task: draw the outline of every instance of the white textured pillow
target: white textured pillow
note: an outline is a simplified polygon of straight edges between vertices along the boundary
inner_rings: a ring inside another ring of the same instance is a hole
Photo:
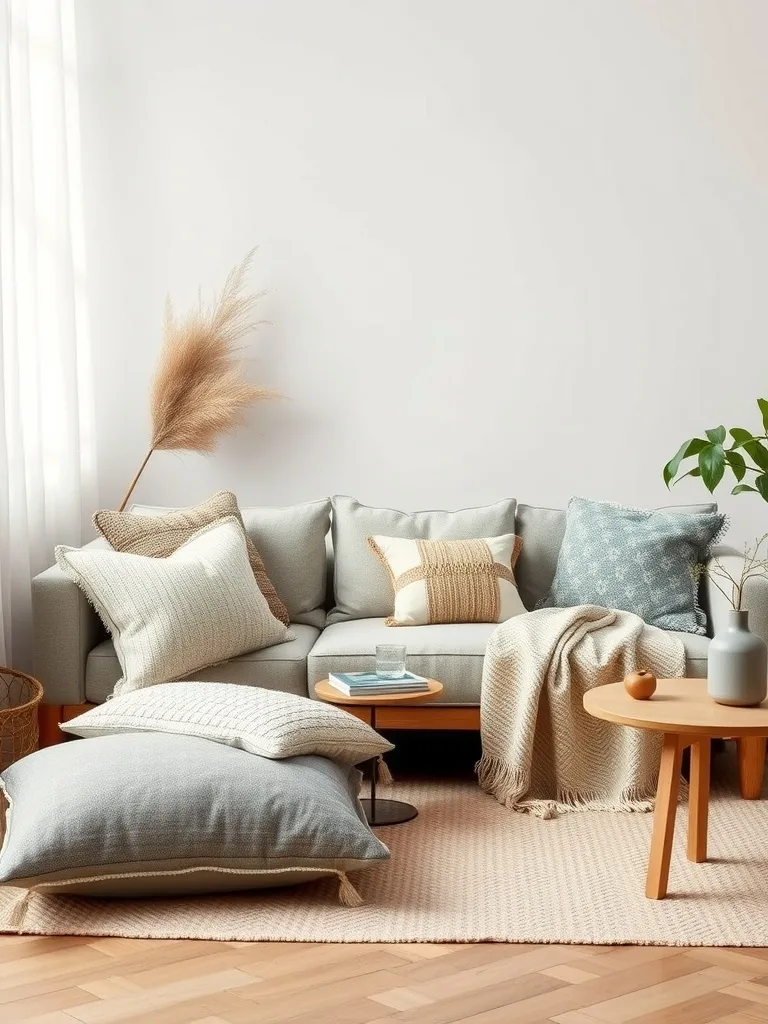
[[[293,638],[285,626],[273,616],[255,580],[248,558],[244,531],[235,517],[228,517],[200,530],[166,559],[110,550],[57,546],[55,554],[59,566],[83,590],[111,634],[123,674],[115,688],[115,695],[183,677],[201,668]]]
[[[205,738],[272,759],[309,755],[323,756],[342,764],[353,765],[391,750],[394,746],[362,721],[338,707],[296,695],[243,685],[189,681],[165,684],[117,697],[61,725],[63,731],[82,737],[139,732],[175,733]]]
[[[370,547],[388,569],[394,591],[394,612],[386,621],[387,626],[404,626],[446,623],[501,622],[525,611],[517,589],[513,570],[520,548],[520,539],[513,534],[503,536],[464,540],[413,540],[383,536],[369,537]]]

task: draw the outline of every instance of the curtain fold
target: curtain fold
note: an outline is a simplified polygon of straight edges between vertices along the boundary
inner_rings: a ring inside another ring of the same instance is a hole
[[[31,669],[31,577],[51,564],[55,543],[78,544],[97,499],[92,368],[87,319],[75,33],[73,0],[0,0],[0,663]]]

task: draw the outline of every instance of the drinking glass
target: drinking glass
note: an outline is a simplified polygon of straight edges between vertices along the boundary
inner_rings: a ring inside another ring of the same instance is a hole
[[[376,659],[375,663],[376,673],[383,678],[392,679],[399,679],[404,677],[406,669],[406,647],[402,645],[387,645],[376,645]]]

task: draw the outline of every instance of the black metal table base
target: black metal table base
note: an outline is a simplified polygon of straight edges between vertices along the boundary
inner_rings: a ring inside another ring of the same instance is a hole
[[[378,799],[376,795],[378,767],[378,756],[370,759],[370,799],[362,799],[361,801],[368,824],[372,826],[382,826],[403,823],[411,820],[418,815],[418,810],[410,804],[401,801],[386,799]],[[376,705],[371,705],[370,710],[371,726],[376,730]]]
[[[397,824],[409,821],[418,815],[418,809],[405,802],[394,800],[376,798],[375,800],[365,799],[361,801],[366,817],[367,822],[372,826],[380,826]]]

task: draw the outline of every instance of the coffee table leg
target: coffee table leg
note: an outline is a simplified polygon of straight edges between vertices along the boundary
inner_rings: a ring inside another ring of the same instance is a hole
[[[766,737],[743,737],[738,740],[738,756],[741,796],[746,799],[756,799],[760,797],[762,789],[766,750]]]
[[[690,861],[703,863],[707,858],[707,839],[710,778],[710,756],[711,742],[709,738],[698,738],[691,741],[691,759],[689,797],[689,810],[687,856]]]
[[[663,744],[653,824],[653,831],[645,894],[649,899],[662,899],[666,896],[673,839],[681,770],[683,745],[678,734],[665,734]]]
[[[371,776],[370,799],[362,799],[361,802],[368,824],[372,826],[381,826],[404,823],[418,816],[418,810],[410,804],[400,801],[377,798],[376,789],[378,766],[378,758],[374,756],[371,760]],[[372,728],[376,729],[376,705],[371,705],[370,710],[370,723]]]

